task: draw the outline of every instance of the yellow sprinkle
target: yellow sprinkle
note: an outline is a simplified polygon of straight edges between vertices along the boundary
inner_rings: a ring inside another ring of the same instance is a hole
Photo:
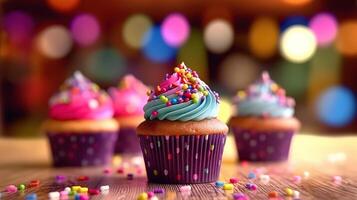
[[[140,194],[139,195],[137,198],[137,200],[147,200],[148,198],[148,194],[144,192]]]
[[[224,190],[233,190],[234,189],[234,185],[232,184],[224,184],[223,189]]]
[[[206,96],[210,93],[206,90],[207,91],[203,91],[203,94]]]
[[[158,171],[157,170],[153,170],[154,175],[157,176],[158,175]]]
[[[72,186],[72,191],[78,192],[81,188],[81,186]]]
[[[294,191],[292,189],[288,188],[285,189],[286,196],[293,196]]]
[[[272,91],[277,91],[279,87],[277,84],[273,83],[273,85],[272,83],[270,87]]]
[[[191,77],[190,80],[190,81],[194,83],[195,81],[196,83],[196,78],[195,77]]]
[[[87,193],[88,192],[88,188],[86,187],[82,187],[79,189],[79,193]]]
[[[181,70],[177,67],[175,67],[174,70],[176,73],[180,71]]]
[[[245,91],[238,91],[238,96],[240,99],[244,99],[246,96],[246,95]]]
[[[193,99],[197,98],[195,99],[198,99],[198,94],[194,93],[192,95],[191,93],[191,98]]]
[[[183,84],[182,89],[186,90],[187,88],[188,90],[188,85],[187,84]]]
[[[186,70],[184,69],[180,69],[180,71],[183,75],[184,74]]]
[[[186,77],[190,79],[192,76],[192,74],[191,73],[187,73],[186,76]]]

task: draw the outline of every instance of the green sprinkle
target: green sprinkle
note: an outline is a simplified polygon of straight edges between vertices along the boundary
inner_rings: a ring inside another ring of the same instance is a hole
[[[18,190],[22,191],[25,190],[26,186],[24,184],[20,184],[18,187]]]
[[[192,99],[193,103],[199,103],[199,99],[198,98],[194,98]]]

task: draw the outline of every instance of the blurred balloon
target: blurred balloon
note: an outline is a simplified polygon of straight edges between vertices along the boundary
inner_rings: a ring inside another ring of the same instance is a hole
[[[342,54],[350,56],[356,56],[357,54],[357,20],[351,20],[349,21],[341,22],[338,32],[336,40],[336,47]]]
[[[280,50],[283,56],[284,57],[288,60],[292,62],[301,63],[306,61],[312,57],[316,50],[316,39],[312,31],[305,27],[300,25],[295,25],[297,26],[292,26],[285,31],[282,35],[280,42]]]
[[[351,90],[343,86],[334,86],[324,91],[319,98],[316,103],[317,114],[321,122],[334,127],[341,127],[347,125],[352,122],[355,117],[356,113],[356,99],[354,95]]]
[[[304,16],[300,16],[298,15],[296,16],[292,16],[288,17],[281,23],[280,27],[280,31],[283,32],[290,27],[293,26],[297,25],[306,26],[308,25],[308,20]]]
[[[53,9],[60,12],[67,12],[75,9],[80,4],[80,0],[46,0],[49,6]]]
[[[311,20],[309,24],[310,29],[313,31],[317,40],[317,44],[321,46],[325,46],[329,44],[335,39],[337,32],[337,26],[338,26],[336,18],[331,14],[329,13],[319,13],[314,16]]]
[[[282,62],[277,64],[277,65],[272,72],[272,76],[274,80],[284,88],[286,89],[287,94],[296,98],[303,97],[306,91],[308,83],[309,77],[309,67],[308,63],[301,63],[303,64],[288,62],[290,61],[282,61]]]
[[[70,51],[72,47],[73,43],[71,36],[68,30],[64,26],[60,25],[53,25],[44,29],[38,36],[38,38],[37,42],[39,50],[46,56],[50,58],[57,59],[62,58],[67,55]]]
[[[223,122],[226,123],[228,122],[232,114],[232,110],[231,102],[226,98],[222,97],[220,99],[219,110],[218,117],[217,118]]]
[[[197,72],[204,81],[208,81],[208,68],[207,70],[208,64],[207,55],[203,40],[202,32],[201,32],[197,29],[193,29],[187,41],[180,49],[178,53],[177,62],[180,63],[184,61],[187,66],[189,66]]]
[[[234,31],[232,25],[226,21],[222,19],[216,19],[212,21],[204,28],[204,40],[207,48],[214,53],[222,53],[228,50],[232,45],[234,41]]]
[[[169,61],[169,60],[173,59],[176,54],[176,48],[167,45],[163,39],[159,26],[154,26],[145,34],[144,41],[143,52],[145,56],[152,60],[156,62],[160,62],[160,63]]]
[[[147,16],[143,14],[135,14],[128,17],[123,26],[123,32],[122,34],[124,42],[130,47],[137,49],[142,47],[143,45],[143,41],[145,33],[147,33],[150,29],[152,27],[152,23],[151,19]]]
[[[16,45],[24,45],[24,43],[28,43],[30,41],[34,26],[34,22],[32,17],[26,13],[22,11],[13,11],[8,13],[4,16],[3,27],[7,34],[11,42]]]
[[[73,20],[71,24],[71,29],[72,35],[75,41],[79,44],[83,46],[87,46],[92,44],[96,41],[100,34],[100,26],[97,20],[94,15],[88,14],[81,14],[76,16]]]
[[[168,15],[164,20],[161,27],[161,33],[165,42],[169,45],[175,47],[181,46],[187,39],[189,35],[190,31],[190,28],[189,23],[185,17],[181,14],[177,13],[173,13],[173,14]]]
[[[315,101],[318,94],[322,91],[330,87],[339,83],[340,82],[341,66],[341,56],[337,50],[333,46],[331,47],[319,48],[316,52],[314,56],[311,60],[309,84],[309,95],[308,95],[310,103]]]
[[[125,72],[126,63],[123,56],[119,54],[117,50],[113,48],[103,48],[90,53],[86,62],[85,70],[91,78],[97,81],[107,83],[116,83],[119,79],[121,75]]]
[[[250,29],[249,34],[249,46],[252,53],[256,56],[260,58],[268,58],[274,55],[276,51],[278,45],[279,29],[277,22],[273,19],[272,18],[262,17],[254,21]]]
[[[222,84],[223,85],[230,90],[235,92],[237,90],[246,88],[250,84],[258,77],[259,69],[258,64],[251,58],[245,55],[235,53],[228,56],[222,63],[220,67],[219,79]]]

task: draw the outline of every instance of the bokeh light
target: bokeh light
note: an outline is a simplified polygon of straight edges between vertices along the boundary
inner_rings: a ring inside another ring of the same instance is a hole
[[[74,18],[71,24],[71,29],[72,35],[75,41],[79,44],[83,46],[87,46],[92,44],[96,41],[100,34],[100,26],[97,20],[94,15],[88,14],[80,14]]]
[[[346,21],[340,24],[337,37],[336,40],[336,47],[342,54],[350,56],[354,56],[357,55],[357,20],[349,20],[351,21]]]
[[[323,92],[316,103],[317,112],[319,119],[322,122],[328,125],[335,127],[341,127],[347,125],[352,122],[355,116],[356,112],[356,100],[354,95],[351,90],[345,87],[341,86],[336,86],[330,88]]]
[[[250,84],[258,77],[259,69],[258,63],[256,63],[251,57],[241,54],[235,53],[228,56],[222,63],[220,67],[219,79],[221,84],[233,92],[237,90],[246,88]]]
[[[70,51],[72,47],[73,43],[70,33],[64,26],[60,25],[53,25],[51,26],[50,26],[45,29],[39,34],[37,44],[40,51],[46,56],[50,58],[57,59],[62,58],[67,55]]]
[[[190,31],[190,28],[189,23],[183,14],[175,13],[167,16],[164,20],[161,27],[161,33],[165,42],[169,45],[175,47],[181,46],[187,39],[189,35]]]
[[[292,62],[301,63],[306,61],[311,58],[316,50],[316,46],[317,46],[315,37],[311,30],[310,30],[306,27],[299,25],[295,25],[297,26],[292,26],[287,29],[282,35],[280,43],[280,49],[283,56],[288,60]]]
[[[87,72],[88,76],[92,78],[97,81],[107,83],[114,83],[118,81],[120,77],[123,73],[125,71],[126,63],[123,56],[119,53],[117,49],[111,48],[102,48],[95,51],[88,55],[84,70]]]
[[[153,61],[158,62],[166,62],[172,59],[173,59],[176,54],[177,49],[168,45],[167,45],[163,38],[161,34],[160,27],[158,26],[153,26],[146,34],[144,38],[144,44],[143,49],[142,49],[145,56]]]
[[[152,27],[152,23],[151,19],[147,16],[142,14],[136,14],[128,17],[123,26],[123,34],[122,32],[123,39],[126,44],[127,45],[132,48],[137,49],[141,48],[143,45],[143,40],[145,33],[147,33],[150,29]]]
[[[249,46],[252,53],[256,56],[260,58],[268,58],[274,55],[276,51],[278,45],[279,33],[279,28],[277,23],[274,19],[265,17],[261,17],[254,21],[250,29],[249,36]]]
[[[292,5],[300,5],[298,6],[302,5],[305,5],[311,2],[313,0],[283,0],[283,1]]]
[[[283,32],[290,27],[293,26],[297,25],[306,26],[308,25],[308,19],[306,17],[298,15],[294,15],[296,16],[290,16],[288,17],[281,23],[280,28],[281,32]]]
[[[222,121],[222,122],[227,123],[231,117],[233,111],[232,106],[230,102],[227,98],[223,97],[221,97],[220,100],[219,108],[219,112],[217,118]]]
[[[4,29],[7,33],[11,42],[17,45],[26,43],[30,40],[33,30],[34,26],[34,22],[32,17],[26,13],[22,11],[12,11],[5,15],[3,20],[3,27]]]
[[[205,81],[208,81],[208,70],[207,53],[204,45],[203,36],[201,31],[197,29],[193,29],[191,32],[190,36],[186,42],[180,49],[178,53],[177,60],[178,64],[184,61],[186,65],[191,67],[193,69],[199,74],[201,79]]]
[[[331,14],[329,13],[319,13],[312,18],[309,24],[310,29],[314,32],[317,42],[318,46],[325,46],[329,44],[335,39],[337,32],[337,26],[338,26],[336,18]]]
[[[308,63],[294,63],[287,61],[283,61],[279,63],[273,68],[272,75],[273,79],[285,89],[286,89],[286,93],[290,96],[292,96],[295,98],[299,98],[304,96],[307,89],[309,77],[309,67]]]
[[[48,5],[53,9],[60,12],[66,12],[74,10],[80,4],[80,0],[47,0]]]
[[[211,51],[215,53],[222,53],[228,50],[232,45],[234,41],[234,31],[232,25],[226,21],[222,19],[217,19],[212,21],[205,27],[204,32],[204,40],[207,48]]]

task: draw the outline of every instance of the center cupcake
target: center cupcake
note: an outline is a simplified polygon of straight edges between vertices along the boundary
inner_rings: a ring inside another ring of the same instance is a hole
[[[217,93],[213,91],[201,80],[196,72],[187,67],[183,63],[174,68],[174,73],[165,77],[164,81],[157,86],[154,91],[150,91],[148,101],[144,108],[144,113],[145,121],[138,126],[137,131],[139,136],[149,182],[179,184],[200,183],[213,182],[217,180],[220,170],[223,150],[225,143],[228,127],[216,118],[218,113],[219,101],[219,97]]]

